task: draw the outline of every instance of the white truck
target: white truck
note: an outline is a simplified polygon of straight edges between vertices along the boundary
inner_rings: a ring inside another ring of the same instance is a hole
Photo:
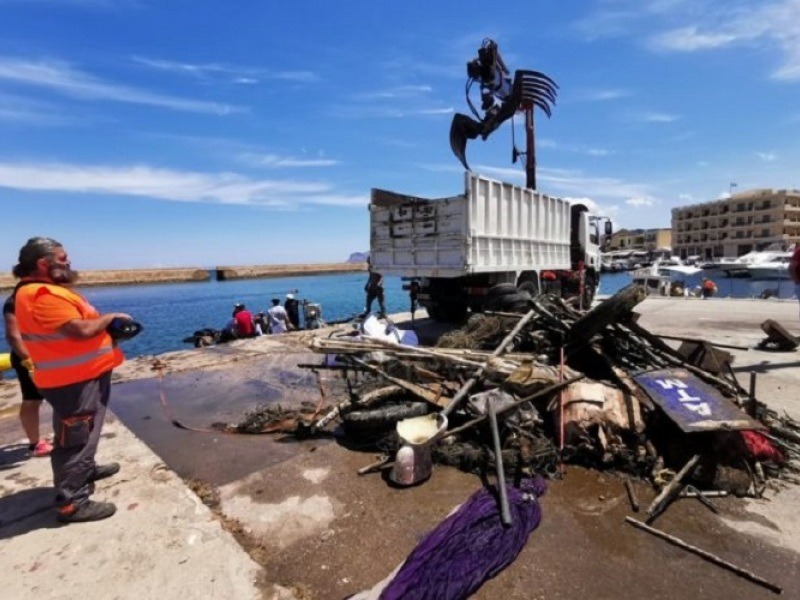
[[[411,283],[420,303],[432,318],[443,321],[463,320],[468,310],[507,310],[526,303],[525,291],[534,296],[544,292],[561,294],[588,308],[599,283],[602,236],[611,234],[611,223],[607,218],[590,215],[586,206],[538,193],[533,190],[493,180],[466,172],[464,194],[440,199],[426,199],[378,189],[372,189],[369,211],[371,232],[370,254],[371,268],[385,275],[396,275]]]

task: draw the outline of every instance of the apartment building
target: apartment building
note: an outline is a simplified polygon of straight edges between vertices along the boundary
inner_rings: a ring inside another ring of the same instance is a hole
[[[659,229],[632,229],[634,230],[622,229],[613,233],[610,239],[607,250],[612,251],[620,250],[649,251],[672,247],[672,236],[671,229],[667,228],[661,228]]]
[[[753,250],[761,250],[771,245],[787,247],[800,242],[800,190],[788,190],[756,189],[736,194],[728,198],[699,204],[672,208],[673,252],[683,258],[690,256],[701,256],[704,261],[724,256],[737,257]]]

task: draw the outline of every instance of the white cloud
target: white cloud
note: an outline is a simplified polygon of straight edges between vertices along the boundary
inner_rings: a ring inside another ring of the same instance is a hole
[[[247,163],[256,166],[275,168],[317,167],[326,167],[338,165],[339,161],[331,159],[321,158],[298,158],[286,156],[286,157],[270,154],[259,155],[255,154],[244,154],[239,158]]]
[[[607,101],[632,96],[632,92],[622,89],[602,89],[598,90],[591,90],[580,92],[575,97],[580,100],[593,101]]]
[[[63,116],[52,104],[38,101],[32,98],[0,93],[0,121],[15,123],[23,123],[27,125],[42,126],[64,125],[69,124],[71,120]]]
[[[771,162],[775,161],[777,157],[775,153],[759,152],[755,152],[756,156],[763,162]]]
[[[446,107],[442,108],[419,109],[416,114],[425,115],[440,115],[453,114],[455,111],[454,107]]]
[[[653,199],[648,197],[637,197],[633,198],[630,198],[625,201],[626,204],[635,207],[649,206],[653,206],[655,203]]]
[[[245,112],[244,108],[210,102],[200,101],[159,94],[127,86],[104,82],[90,75],[74,69],[64,62],[43,61],[35,62],[0,56],[0,79],[26,85],[49,89],[70,97],[92,100],[104,100],[152,106],[180,111],[224,115],[237,112]]]
[[[348,195],[337,192],[326,183],[288,180],[253,179],[234,173],[205,173],[154,168],[149,166],[133,166],[117,167],[74,165],[59,163],[0,163],[0,187],[26,191],[74,193],[135,196],[168,201],[234,204],[268,207],[290,207],[303,204],[350,206],[365,206],[368,202],[368,196]]]
[[[606,37],[626,37],[643,36],[648,47],[654,51],[686,53],[717,50],[737,46],[746,46],[777,50],[780,54],[780,62],[771,74],[775,80],[800,81],[800,2],[796,0],[729,0],[725,2],[713,0],[610,0],[597,3],[599,8],[574,24],[574,28],[590,40]]]
[[[580,145],[563,144],[549,138],[542,138],[536,141],[539,148],[550,148],[578,154],[585,154],[589,156],[600,157],[608,156],[614,154],[614,151],[609,149],[588,147]]]
[[[693,200],[693,196],[691,194],[687,193],[682,193],[678,195],[678,199],[682,201],[690,202]]]
[[[319,80],[318,76],[310,71],[273,71],[268,69],[248,67],[217,63],[205,63],[199,64],[160,59],[156,59],[133,55],[132,60],[137,63],[154,69],[188,75],[204,80],[219,78],[224,78],[239,84],[254,84],[264,80],[279,80],[297,82],[311,82]]]
[[[748,44],[779,48],[782,55],[782,63],[772,73],[773,79],[794,81],[800,79],[800,2],[796,0],[775,0],[768,2],[731,4],[727,3],[702,4],[706,10],[695,22],[654,35],[649,40],[650,48],[663,51],[690,52],[704,51]]]
[[[666,113],[654,112],[642,113],[644,114],[639,115],[639,119],[645,122],[654,123],[668,123],[673,122],[679,119],[678,116]]]
[[[432,87],[428,85],[404,85],[397,86],[383,90],[361,93],[354,96],[355,99],[362,100],[392,99],[415,97],[429,94],[432,90]]]
[[[364,104],[335,105],[329,109],[329,114],[334,117],[352,119],[400,119],[418,116],[436,116],[449,115],[455,112],[454,107],[411,107],[383,106]]]
[[[737,36],[729,33],[703,33],[699,31],[697,26],[688,26],[659,34],[650,40],[650,46],[655,49],[688,52],[718,48],[726,46],[737,40]]]

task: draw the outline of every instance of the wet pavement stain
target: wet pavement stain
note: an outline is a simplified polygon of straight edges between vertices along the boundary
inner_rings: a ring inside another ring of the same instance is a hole
[[[261,405],[279,403],[289,406],[298,406],[302,401],[319,399],[315,377],[302,373],[290,377],[278,361],[262,362],[250,360],[222,370],[168,374],[162,380],[150,379],[127,382],[113,386],[110,408],[130,430],[160,456],[165,463],[184,479],[200,479],[215,485],[221,485],[241,478],[253,472],[290,459],[297,454],[299,443],[286,444],[279,441],[279,436],[230,434],[219,432],[201,433],[177,428],[170,421],[161,403],[161,391],[174,418],[187,426],[210,429],[216,424],[231,424],[240,422],[246,413]],[[329,443],[324,440],[315,440],[311,445]],[[294,356],[289,358],[294,365],[298,358]]]

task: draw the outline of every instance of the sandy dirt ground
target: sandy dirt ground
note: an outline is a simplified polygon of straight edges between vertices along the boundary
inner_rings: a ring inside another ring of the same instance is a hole
[[[393,488],[382,474],[357,475],[356,470],[375,460],[376,448],[344,446],[341,438],[325,437],[303,441],[277,436],[250,436],[202,433],[174,428],[172,418],[199,429],[237,421],[256,406],[278,402],[296,406],[302,401],[319,401],[318,381],[310,372],[295,365],[320,360],[307,350],[307,332],[132,360],[116,373],[111,405],[118,418],[179,476],[199,490],[220,521],[259,566],[263,597],[289,596],[306,599],[344,598],[374,585],[401,563],[425,534],[484,484],[479,477],[439,465],[426,483],[406,489]],[[475,598],[648,598],[761,599],[775,594],[623,523],[624,516],[633,515],[619,476],[570,466],[562,478],[550,480],[548,493],[540,500],[544,518],[515,562],[479,590]],[[762,500],[728,498],[715,500],[721,514],[716,516],[694,499],[679,500],[655,523],[658,527],[746,569],[783,588],[783,598],[798,598],[800,527],[798,486],[773,486]],[[780,321],[797,335],[797,303],[780,301],[649,299],[639,306],[640,323],[653,332],[752,347],[765,336],[758,326],[767,317]],[[757,397],[772,407],[800,418],[800,354],[751,351],[733,351],[735,371],[744,383],[752,370],[757,373]],[[14,385],[0,385],[0,413],[11,417],[15,409]],[[343,390],[338,375],[326,373],[322,382],[330,400]],[[656,493],[641,481],[635,485],[642,506],[646,506]],[[441,330],[428,322],[419,322],[430,340]],[[166,399],[171,415],[165,411],[161,399]]]

